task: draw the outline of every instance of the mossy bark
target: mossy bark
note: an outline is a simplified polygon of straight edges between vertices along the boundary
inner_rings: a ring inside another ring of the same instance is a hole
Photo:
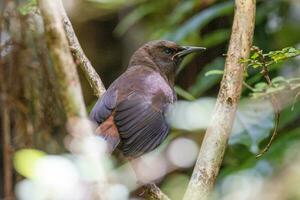
[[[186,200],[210,199],[223,158],[229,137],[235,117],[237,106],[240,98],[243,80],[243,75],[245,67],[245,63],[240,60],[249,56],[253,36],[255,21],[255,16],[256,4],[255,0],[235,0],[235,11],[230,42],[225,65],[225,69],[218,96],[214,111],[213,111],[211,123],[206,132],[198,157],[197,161],[184,198]]]

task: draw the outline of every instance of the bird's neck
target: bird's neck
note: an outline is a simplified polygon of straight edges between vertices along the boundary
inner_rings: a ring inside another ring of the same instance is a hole
[[[152,69],[157,72],[161,73],[160,74],[170,86],[171,87],[175,86],[174,85],[175,79],[175,75],[174,77],[175,72],[171,71],[165,72],[164,73],[161,69],[150,57],[147,53],[144,53],[144,55],[133,55],[129,63],[128,68],[135,66],[143,66],[148,67]]]

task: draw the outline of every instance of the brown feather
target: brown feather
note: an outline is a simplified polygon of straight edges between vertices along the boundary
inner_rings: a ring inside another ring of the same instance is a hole
[[[115,148],[116,148],[120,141],[119,133],[114,121],[114,116],[112,115],[110,115],[104,122],[100,124],[100,125],[96,130],[96,134],[103,137],[106,141],[108,145],[108,150],[110,154]]]

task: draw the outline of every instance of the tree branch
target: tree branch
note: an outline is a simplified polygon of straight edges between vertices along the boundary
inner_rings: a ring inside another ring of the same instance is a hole
[[[103,95],[105,91],[105,88],[102,82],[100,77],[97,73],[84,53],[77,38],[71,23],[63,6],[62,1],[59,1],[59,2],[58,6],[62,17],[64,30],[65,30],[66,36],[68,40],[72,54],[76,64],[78,64],[84,73],[84,74],[90,85],[93,90],[95,96],[99,97]]]
[[[255,0],[235,0],[235,12],[230,42],[225,65],[225,69],[218,96],[211,123],[206,132],[193,173],[184,198],[185,200],[202,199],[209,199],[221,165],[235,116],[236,111],[240,96],[243,82],[243,75],[245,64],[239,61],[243,58],[247,58],[249,55],[252,42],[255,18]]]
[[[77,73],[76,66],[74,62],[71,54],[69,50],[69,46],[61,21],[61,17],[57,5],[59,5],[59,1],[55,0],[39,0],[39,7],[43,16],[45,32],[47,41],[47,45],[50,53],[56,76],[57,83],[58,87],[58,92],[63,105],[66,112],[67,118],[78,117],[86,117],[87,115],[83,98],[80,85],[79,78]]]
[[[144,186],[143,187],[143,188],[145,192],[145,198],[148,200],[170,200],[168,196],[161,191],[155,184],[148,184]]]
[[[93,136],[93,131],[91,125],[87,119],[87,114],[84,102],[77,70],[70,51],[69,46],[62,23],[61,16],[59,12],[59,8],[60,0],[39,0],[39,6],[44,23],[45,34],[47,41],[47,45],[55,72],[58,94],[64,108],[67,119],[67,129],[70,135],[68,139],[69,142],[66,146],[69,150],[75,154],[79,154],[87,159],[91,159],[98,171],[102,171],[104,175],[95,180],[91,186],[90,190],[94,199],[105,199],[106,193],[105,187],[107,184],[107,178],[105,175],[105,170],[101,161],[104,156],[105,151],[101,152],[91,152],[89,147],[83,144]],[[95,155],[97,156],[91,156],[91,154]]]

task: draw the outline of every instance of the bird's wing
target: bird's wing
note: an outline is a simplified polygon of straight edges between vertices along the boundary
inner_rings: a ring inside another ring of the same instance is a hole
[[[152,150],[160,144],[166,137],[169,131],[169,127],[164,117],[164,107],[168,104],[161,101],[156,101],[157,98],[154,96],[147,100],[144,95],[133,92],[127,98],[122,101],[116,106],[114,119],[116,124],[118,128],[121,139],[121,150],[125,156],[130,156],[135,157]],[[161,97],[162,94],[160,93],[155,96]]]
[[[120,142],[120,138],[119,133],[115,124],[114,119],[113,113],[116,106],[117,100],[117,91],[113,89],[108,89],[104,94],[97,102],[93,108],[90,114],[90,119],[94,121],[99,125],[95,131],[96,134],[102,137],[107,141],[108,147],[108,152],[112,152]]]
[[[152,150],[160,144],[166,137],[169,130],[169,127],[165,120],[164,113],[165,108],[170,102],[163,92],[157,92],[150,94],[146,88],[144,91],[138,90],[132,90],[138,86],[132,87],[127,84],[122,85],[121,79],[108,89],[101,99],[97,102],[90,114],[91,119],[101,125],[113,115],[113,120],[118,130],[121,141],[120,148],[124,155],[135,157]],[[101,135],[108,139],[112,137],[115,138],[116,133],[107,135],[106,131],[102,131]],[[112,141],[117,141],[117,138]]]
[[[90,118],[94,121],[100,124],[109,118],[116,106],[117,100],[117,91],[115,90],[107,90],[103,95],[97,102],[93,108],[90,114]]]

